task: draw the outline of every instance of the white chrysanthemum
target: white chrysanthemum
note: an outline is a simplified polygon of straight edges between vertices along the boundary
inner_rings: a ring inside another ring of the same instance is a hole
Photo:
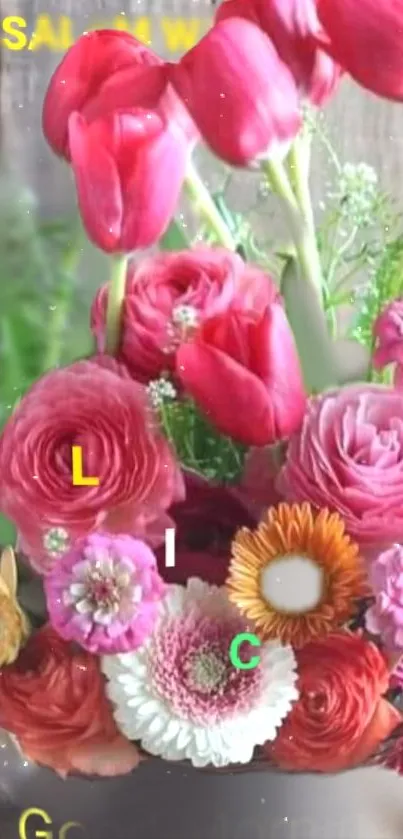
[[[107,692],[113,704],[116,723],[124,735],[132,740],[140,741],[145,751],[168,760],[189,759],[197,768],[210,764],[220,767],[234,763],[248,763],[252,758],[255,747],[275,739],[276,733],[298,696],[296,685],[296,661],[292,648],[273,641],[262,644],[254,653],[260,655],[260,663],[253,669],[236,669],[230,661],[229,651],[233,637],[250,629],[236,608],[229,603],[225,591],[192,578],[185,587],[170,585],[166,599],[160,603],[160,613],[152,635],[141,649],[132,653],[103,657],[102,668],[109,681]]]

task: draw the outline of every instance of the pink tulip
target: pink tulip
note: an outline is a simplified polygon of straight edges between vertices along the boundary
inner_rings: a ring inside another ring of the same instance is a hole
[[[323,39],[323,46],[333,58],[343,66],[360,85],[378,95],[392,100],[403,101],[403,51],[402,47],[403,29],[403,0],[317,0],[319,20],[326,31],[327,39]]]
[[[287,438],[300,427],[305,410],[306,401],[299,362],[292,334],[282,306],[277,302],[268,306],[262,314],[240,311],[234,308],[205,322],[191,341],[182,344],[177,353],[177,374],[184,388],[219,431],[244,444],[261,446]]]
[[[289,68],[292,73],[299,92],[317,106],[324,105],[334,92],[341,74],[341,68],[318,45],[313,36],[318,34],[321,30],[316,11],[316,0],[226,0],[217,10],[216,20],[220,21],[232,17],[241,17],[252,21],[260,27],[272,41],[281,59]]]
[[[143,44],[127,33],[113,30],[99,30],[82,35],[66,53],[53,75],[49,84],[43,106],[43,131],[46,139],[56,154],[69,158],[68,139],[68,123],[70,115],[78,110],[88,121],[101,117],[115,109],[140,107],[153,110],[158,104],[167,82],[164,62]]]
[[[134,109],[130,111],[116,111],[89,123],[78,113],[73,113],[69,120],[69,145],[81,216],[89,238],[100,248],[109,253],[121,251],[126,252],[150,246],[163,234],[174,214],[185,174],[189,150],[186,138],[171,125],[165,125],[163,119],[155,112]]]
[[[220,158],[233,165],[245,165],[259,157],[269,155],[280,150],[284,153],[298,132],[301,124],[297,90],[291,73],[281,60],[269,38],[252,22],[239,18],[231,18],[218,23],[176,65],[172,65],[171,79],[205,141]]]

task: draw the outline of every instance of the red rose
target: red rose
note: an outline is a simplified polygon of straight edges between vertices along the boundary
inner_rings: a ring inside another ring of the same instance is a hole
[[[367,760],[401,720],[401,714],[381,697],[388,687],[389,673],[386,661],[376,646],[357,635],[342,632],[338,632],[310,643],[296,653],[299,676],[300,697],[282,726],[275,741],[265,747],[266,752],[280,768],[288,770],[328,772],[343,771]]]
[[[119,733],[113,718],[111,707],[106,697],[104,679],[98,665],[98,659],[62,640],[51,627],[46,626],[31,637],[16,663],[0,671],[0,725],[16,736],[21,749],[29,759],[54,769],[64,775],[74,771],[86,774],[110,775],[127,774],[139,763],[137,748]]]
[[[203,246],[184,251],[163,253],[151,256],[130,271],[127,283],[123,313],[123,324],[120,357],[136,379],[147,382],[158,377],[165,371],[174,371],[176,350],[185,332],[192,328],[192,315],[197,325],[213,315],[225,311],[234,301],[240,309],[248,307],[259,311],[278,297],[278,292],[271,277],[255,266],[246,264],[240,256],[221,248],[210,248]],[[108,283],[98,291],[93,304],[91,315],[91,328],[97,339],[99,351],[103,351],[105,346],[105,329],[108,288]]]
[[[197,577],[213,585],[223,585],[227,577],[231,543],[236,531],[241,527],[254,527],[257,523],[249,514],[244,506],[232,493],[230,489],[222,485],[212,484],[194,473],[188,472],[185,476],[186,496],[185,500],[172,506],[169,512],[175,524],[176,538],[176,548],[175,567],[165,568],[165,549],[161,547],[157,553],[158,565],[161,576],[169,583],[183,584],[191,577]]]
[[[132,380],[123,366],[106,356],[78,362],[68,367],[50,372],[41,378],[24,397],[7,423],[0,440],[0,510],[16,524],[22,549],[39,573],[46,573],[57,555],[64,552],[70,542],[96,529],[127,533],[141,537],[147,529],[147,540],[153,544],[164,538],[164,531],[170,520],[163,512],[175,501],[183,498],[183,479],[168,443],[158,430],[143,387]],[[99,486],[72,486],[72,445],[82,446],[84,475],[99,477]]]

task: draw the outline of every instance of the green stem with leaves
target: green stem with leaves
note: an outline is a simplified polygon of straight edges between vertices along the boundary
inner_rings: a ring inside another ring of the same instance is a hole
[[[288,220],[296,251],[299,266],[303,279],[313,287],[320,301],[321,307],[323,303],[322,294],[322,272],[316,238],[308,181],[308,175],[305,154],[300,147],[296,146],[292,151],[294,192],[286,169],[281,161],[268,160],[262,164],[262,168],[273,190],[282,200],[288,216]]]
[[[105,349],[108,354],[115,355],[118,348],[120,340],[122,309],[125,293],[128,262],[128,254],[117,254],[112,257],[112,268],[108,291],[106,322],[106,344]]]
[[[236,251],[237,244],[232,234],[217,207],[209,191],[194,166],[190,163],[185,180],[185,190],[191,202],[203,219],[206,225],[213,234],[218,244],[230,250]]]

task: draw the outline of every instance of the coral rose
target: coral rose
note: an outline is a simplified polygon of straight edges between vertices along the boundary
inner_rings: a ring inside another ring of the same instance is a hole
[[[245,264],[240,256],[222,248],[209,248],[204,246],[184,251],[157,254],[144,260],[130,272],[127,282],[123,313],[122,338],[119,357],[127,366],[135,379],[147,382],[160,376],[164,371],[174,371],[176,350],[184,334],[208,317],[224,311],[234,300],[240,308],[250,307],[260,309],[278,297],[278,293],[272,279],[257,267]],[[105,330],[108,283],[98,291],[92,307],[91,318],[91,328],[97,340],[99,350],[103,352],[105,345]]]
[[[236,531],[241,527],[254,527],[256,523],[242,502],[236,498],[231,489],[223,485],[212,484],[195,473],[187,472],[185,476],[186,496],[185,500],[172,506],[169,512],[175,524],[176,542],[175,567],[165,567],[165,550],[162,546],[157,552],[157,558],[160,575],[169,583],[185,584],[189,578],[196,577],[210,584],[223,586],[228,574],[231,543]]]
[[[74,772],[109,776],[128,773],[139,763],[137,748],[118,732],[113,717],[111,707],[106,697],[104,680],[96,658],[81,650],[75,649],[60,638],[52,628],[46,626],[33,635],[15,663],[0,672],[0,725],[16,736],[21,749],[27,757],[64,775]]]
[[[403,401],[400,392],[389,387],[362,384],[331,391],[311,400],[300,429],[290,438],[286,461],[276,481],[277,490],[289,501],[299,502],[308,501],[319,508],[325,507],[338,512],[344,519],[348,532],[363,547],[374,548],[403,538]]]
[[[24,397],[6,425],[0,440],[0,510],[17,524],[21,548],[38,572],[45,573],[74,540],[94,530],[125,533],[142,538],[147,531],[147,541],[154,545],[163,540],[165,528],[171,520],[163,513],[173,502],[183,497],[183,478],[168,443],[158,430],[143,387],[131,379],[125,368],[112,359],[103,356],[50,372],[39,380]],[[100,478],[97,486],[72,486],[72,445],[81,446],[84,475]]]
[[[274,743],[266,745],[265,751],[280,768],[288,770],[328,772],[343,771],[365,761],[374,753],[381,742],[391,733],[401,720],[400,713],[381,697],[388,687],[389,674],[386,662],[376,646],[357,635],[339,632],[310,643],[296,653],[299,678],[298,685],[300,697],[280,730]]]

